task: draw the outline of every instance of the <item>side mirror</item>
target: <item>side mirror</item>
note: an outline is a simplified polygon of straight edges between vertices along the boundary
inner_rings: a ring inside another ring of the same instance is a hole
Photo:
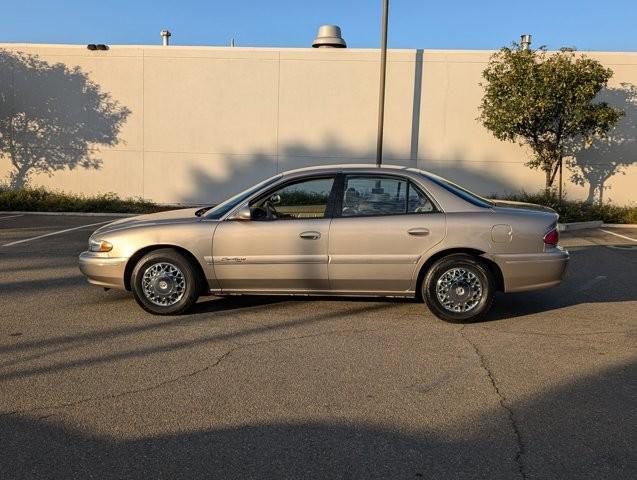
[[[243,221],[250,220],[252,219],[252,215],[250,207],[246,205],[236,212],[230,219],[233,220],[238,220]]]
[[[270,197],[269,202],[272,205],[277,205],[281,203],[281,198],[279,194],[275,194]]]

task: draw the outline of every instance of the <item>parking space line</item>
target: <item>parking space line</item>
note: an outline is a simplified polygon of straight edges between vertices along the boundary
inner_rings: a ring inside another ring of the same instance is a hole
[[[609,234],[637,243],[637,239],[636,239],[623,235],[610,231],[603,229],[600,228],[601,231],[606,233]]]
[[[18,215],[2,216],[0,217],[0,221],[12,218],[21,217],[25,215],[20,214]]]
[[[28,242],[55,235],[62,234],[68,232],[82,229],[88,227],[100,225],[112,222],[112,219],[107,221],[99,222],[62,230],[49,233],[12,242],[2,245],[2,247],[6,247]]]

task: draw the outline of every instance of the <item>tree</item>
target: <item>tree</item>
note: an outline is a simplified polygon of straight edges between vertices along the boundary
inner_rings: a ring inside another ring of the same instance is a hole
[[[537,50],[523,49],[516,43],[512,48],[503,48],[492,56],[483,74],[485,82],[481,84],[485,91],[480,107],[480,121],[498,140],[515,142],[530,147],[534,157],[526,164],[531,168],[545,171],[547,192],[552,188],[557,172],[561,171],[564,158],[573,154],[574,149],[597,138],[604,138],[625,112],[602,101],[594,102],[599,92],[606,87],[613,73],[611,69],[605,68],[597,61],[578,54],[572,49],[564,48],[557,52],[547,52],[544,46]],[[562,185],[561,178],[558,186],[560,198]]]

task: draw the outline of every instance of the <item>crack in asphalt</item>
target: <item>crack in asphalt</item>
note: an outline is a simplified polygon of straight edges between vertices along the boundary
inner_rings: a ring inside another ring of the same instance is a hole
[[[172,378],[149,386],[137,389],[127,390],[114,394],[85,398],[71,402],[61,404],[23,409],[10,412],[1,413],[0,418],[5,416],[19,414],[28,413],[46,410],[57,410],[77,406],[81,404],[97,401],[110,400],[117,399],[128,395],[150,391],[179,381],[183,379],[191,377],[217,366],[228,356],[234,351],[242,347],[238,346],[227,351],[223,354],[214,362],[196,370]],[[38,418],[41,419],[46,418],[52,415],[45,415]]]
[[[84,398],[71,402],[61,404],[22,409],[9,412],[0,413],[0,418],[10,415],[29,413],[48,410],[58,410],[77,406],[86,403],[117,399],[129,395],[148,392],[185,379],[193,377],[218,366],[233,353],[239,350],[259,345],[285,342],[308,338],[312,338],[331,335],[341,333],[358,333],[391,330],[391,328],[380,328],[378,329],[361,329],[335,330],[326,332],[288,337],[272,339],[254,342],[241,343],[241,344],[234,342],[235,347],[228,350],[220,356],[213,362],[203,367],[155,384],[141,388],[123,391],[115,394]],[[52,416],[50,415],[45,415],[37,418],[42,419]]]
[[[528,479],[523,459],[526,449],[513,410],[507,403],[507,399],[500,389],[492,373],[485,355],[481,351],[475,342],[468,337],[465,333],[466,324],[458,330],[460,336],[470,345],[478,358],[481,367],[485,372],[490,382],[494,392],[497,395],[500,406],[507,414],[516,442],[517,450],[514,459],[520,477],[524,480]]]

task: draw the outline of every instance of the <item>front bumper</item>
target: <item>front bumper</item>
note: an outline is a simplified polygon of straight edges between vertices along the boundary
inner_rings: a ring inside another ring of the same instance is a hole
[[[557,247],[548,252],[533,254],[508,254],[494,255],[492,259],[498,264],[503,276],[505,292],[519,292],[542,289],[558,285],[564,276],[569,260],[569,253],[561,247]]]
[[[125,269],[128,258],[114,258],[102,256],[96,253],[85,251],[80,254],[79,259],[79,270],[86,276],[89,283],[108,288],[125,289],[124,276]]]

